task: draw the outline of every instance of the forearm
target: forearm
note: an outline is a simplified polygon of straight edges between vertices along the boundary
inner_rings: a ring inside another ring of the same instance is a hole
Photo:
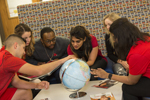
[[[18,84],[13,85],[14,87],[22,89],[33,89],[37,88],[37,83],[28,82],[23,80],[20,80],[18,83]]]
[[[113,74],[111,79],[114,80],[121,82],[125,84],[131,85],[131,83],[128,78],[128,76],[121,76]]]
[[[50,72],[56,68],[60,65],[64,63],[64,62],[70,58],[66,57],[62,59],[60,59],[60,60],[45,64],[44,64],[37,66],[32,65],[28,63],[24,64],[19,70],[18,72],[21,73],[25,74],[30,75],[40,76],[46,74]]]
[[[121,76],[113,74],[111,79],[114,80],[121,82],[128,85],[133,85],[137,83],[141,76],[141,75],[133,75],[125,76]],[[132,77],[134,76],[134,78]]]
[[[112,73],[112,77],[111,74],[110,77],[109,76],[110,73],[108,73],[104,70],[100,68],[96,69],[91,69],[91,74],[95,75],[95,77],[105,78],[109,79],[107,78],[111,78],[113,80],[115,80],[121,82],[125,84],[132,85],[136,84],[139,80],[141,76],[142,75],[133,75],[129,74],[128,76],[121,76],[113,74]]]
[[[91,61],[87,61],[88,66],[92,66],[94,63]]]
[[[56,68],[60,65],[64,63],[65,61],[69,59],[69,57],[65,57],[65,58],[59,60],[49,63],[38,66],[37,70],[41,72],[40,75],[46,74],[50,72]],[[39,75],[38,74],[38,76],[39,76]]]
[[[97,57],[98,53],[98,46],[97,46],[93,48],[89,56],[87,63],[89,66],[92,66],[94,63]]]
[[[17,88],[28,89],[32,89],[37,88],[37,83],[32,83],[27,81],[21,80],[23,79],[18,78],[17,74],[16,74],[13,79],[11,83],[12,85],[13,86]]]
[[[60,59],[60,60],[45,64],[37,66],[29,64],[29,63],[24,64],[18,71],[19,73],[28,74],[26,75],[31,75],[40,76],[46,74],[50,72],[56,68],[60,65],[64,63],[66,61],[72,58],[74,56],[69,55],[71,56],[64,57],[66,58]]]

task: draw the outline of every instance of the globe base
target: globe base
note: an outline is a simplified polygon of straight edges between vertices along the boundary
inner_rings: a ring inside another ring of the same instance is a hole
[[[84,92],[75,92],[77,93],[73,93],[68,96],[73,99],[82,97],[86,95],[88,93]]]

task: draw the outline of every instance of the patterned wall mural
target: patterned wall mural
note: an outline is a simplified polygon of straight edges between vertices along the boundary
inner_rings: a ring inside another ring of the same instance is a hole
[[[141,31],[149,33],[150,31],[150,0],[60,0],[56,1],[52,1],[42,2],[24,5],[21,5],[17,7],[18,11],[19,22],[27,24],[32,30],[34,35],[35,39],[36,40],[40,38],[40,30],[44,27],[51,27],[55,32],[56,36],[62,36],[70,38],[69,37],[69,32],[72,26],[82,25],[85,26],[90,32],[92,34],[97,38],[99,44],[99,48],[101,49],[103,55],[106,56],[107,53],[105,47],[105,39],[104,37],[106,33],[105,32],[104,27],[102,21],[104,16],[112,12],[118,13],[121,17],[125,17],[127,18],[138,27],[139,27]]]

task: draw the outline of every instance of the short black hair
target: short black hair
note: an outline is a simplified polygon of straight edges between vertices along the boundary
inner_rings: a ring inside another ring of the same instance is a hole
[[[53,32],[54,33],[53,29],[52,29],[49,27],[44,27],[40,32],[41,39],[43,39],[43,34],[46,33]]]
[[[12,34],[8,36],[4,43],[5,47],[6,48],[10,48],[16,41],[19,45],[27,42],[26,41],[26,40],[21,37],[20,36],[15,34]]]

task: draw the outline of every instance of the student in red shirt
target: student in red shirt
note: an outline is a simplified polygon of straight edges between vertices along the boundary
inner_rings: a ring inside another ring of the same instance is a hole
[[[123,93],[123,100],[142,100],[143,97],[150,97],[150,37],[148,33],[142,33],[135,25],[130,22],[129,22],[127,18],[120,18],[115,21],[114,21],[110,27],[110,30],[109,30],[113,36],[114,40],[114,45],[116,53],[117,51],[118,57],[122,60],[127,60],[127,62],[129,66],[129,75],[127,76],[121,76],[113,74],[108,73],[101,69],[100,68],[96,70],[94,69],[92,69],[91,74],[96,75],[95,77],[107,78],[119,81],[123,83],[124,83],[122,87]]]
[[[18,72],[21,73],[28,75],[33,75],[38,76],[49,73],[51,71],[57,67],[58,66],[64,63],[65,61],[71,59],[69,58],[73,58],[73,56],[69,56],[60,60],[50,63],[41,65],[39,66],[32,65],[28,63],[21,59],[22,57],[25,53],[25,40],[18,36],[19,35],[12,34],[6,39],[5,44],[5,49],[2,49],[0,52],[0,85],[0,100],[31,100],[32,98],[32,93],[30,89],[35,89],[33,88],[42,89],[48,89],[49,87],[49,83],[45,81],[43,81],[39,83],[33,83],[29,82],[19,79],[16,73]]]
[[[34,50],[34,45],[35,43],[32,31],[28,25],[21,23],[17,25],[16,26],[14,30],[14,33],[19,36],[26,40],[25,49],[25,53],[23,57],[21,57],[25,60],[29,59],[25,57],[27,56],[31,56],[33,54]],[[3,46],[2,49],[5,49],[5,46]]]
[[[69,44],[67,49],[68,55],[74,55],[78,58],[80,58],[86,61],[87,63],[90,67],[91,68],[95,69],[97,68],[101,68],[105,69],[107,64],[107,60],[101,53],[100,49],[97,47],[99,47],[98,44],[96,37],[92,35],[91,36],[88,30],[87,30],[82,26],[77,26],[73,28],[72,28],[70,32],[70,44]],[[96,79],[92,76],[91,75],[91,80],[95,80]]]

